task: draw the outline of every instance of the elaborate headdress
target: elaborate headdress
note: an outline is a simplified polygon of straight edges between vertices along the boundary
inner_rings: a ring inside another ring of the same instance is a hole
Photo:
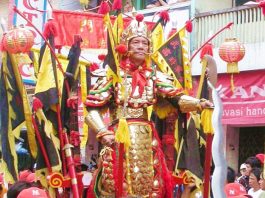
[[[151,32],[149,31],[147,26],[145,22],[143,21],[144,17],[142,14],[137,14],[134,19],[133,19],[129,25],[122,33],[120,43],[123,44],[125,44],[128,48],[128,44],[131,39],[137,37],[142,37],[146,38],[149,42],[149,43],[151,47]]]

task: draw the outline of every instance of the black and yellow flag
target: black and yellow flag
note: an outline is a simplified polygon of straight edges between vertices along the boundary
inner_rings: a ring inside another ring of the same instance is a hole
[[[115,50],[116,43],[114,42],[118,41],[118,38],[114,39],[115,35],[117,38],[119,31],[116,29],[116,34],[114,34],[112,25],[109,14],[106,14],[104,17],[104,21],[107,28],[107,49],[108,51],[106,57],[104,61],[103,66],[104,68],[107,64],[109,68],[107,72],[107,76],[112,78],[114,84],[119,81],[119,56],[117,52]],[[116,23],[116,28],[122,27],[121,23],[120,18],[117,18]]]
[[[153,49],[152,49],[154,52],[163,44],[164,40],[164,31],[162,23],[161,24],[160,19],[156,24],[152,30],[151,36],[151,40],[153,44]]]
[[[187,38],[186,37],[186,32],[185,28],[182,28],[182,29],[174,34],[162,45],[156,50],[152,56],[153,61],[157,64],[159,68],[162,72],[166,73],[174,78],[174,83],[177,88],[181,88],[187,91],[191,90],[192,86],[191,71],[189,59],[188,42]]]
[[[58,121],[56,105],[60,104],[59,103],[59,84],[57,76],[57,71],[56,64],[54,56],[50,51],[49,45],[44,45],[41,50],[39,60],[40,65],[39,66],[35,91],[35,97],[39,99],[43,103],[43,108],[36,111],[35,119],[37,120],[38,130],[42,138],[42,141],[52,169],[52,171],[61,171],[61,160],[59,150],[60,152],[60,141],[58,137]],[[43,186],[47,187],[47,180],[46,178],[48,173],[47,166],[45,163],[42,151],[39,146],[38,148],[39,150],[36,163],[37,165],[36,172]]]
[[[32,114],[30,108],[26,91],[23,85],[21,76],[18,69],[18,56],[11,54],[11,55],[6,52],[3,52],[1,72],[1,106],[1,127],[2,147],[4,170],[6,170],[5,176],[7,181],[12,183],[17,180],[17,162],[17,155],[15,149],[15,138],[19,138],[21,129],[25,125],[27,129],[28,141],[31,154],[34,157],[36,157],[37,153],[34,131],[31,119]]]
[[[43,56],[41,53],[39,59],[41,59],[42,60],[40,65],[39,68],[35,90],[35,97],[39,98],[43,104],[44,110],[48,110],[51,106],[59,103],[58,91],[57,86],[57,79],[55,75],[55,72],[56,68],[54,69],[51,52],[50,51],[49,47],[45,45]]]

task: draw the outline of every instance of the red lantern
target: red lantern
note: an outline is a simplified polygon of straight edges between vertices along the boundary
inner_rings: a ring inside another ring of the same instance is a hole
[[[32,32],[28,29],[19,27],[20,28],[14,28],[14,29],[9,31],[4,35],[3,42],[3,46],[4,50],[6,50],[10,53],[25,53],[29,52],[34,43],[34,36]]]
[[[224,43],[220,46],[219,51],[219,55],[221,58],[223,60],[227,62],[227,73],[239,73],[238,66],[238,62],[243,59],[243,58],[245,54],[245,49],[243,45],[239,42],[238,42],[236,38],[232,38],[230,39],[226,39]]]

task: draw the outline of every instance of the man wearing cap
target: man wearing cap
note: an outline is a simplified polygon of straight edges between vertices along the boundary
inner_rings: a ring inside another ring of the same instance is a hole
[[[259,159],[257,157],[253,156],[249,157],[248,157],[244,164],[246,165],[246,169],[245,176],[240,178],[238,181],[238,182],[244,186],[247,191],[250,189],[249,182],[249,177],[251,172],[253,168],[261,168],[261,164]]]
[[[95,71],[92,75],[98,74],[99,79],[90,91],[85,104],[88,111],[88,115],[85,120],[88,125],[97,133],[97,138],[104,146],[100,154],[100,161],[98,173],[94,179],[94,189],[95,195],[101,197],[171,197],[172,190],[171,181],[171,175],[167,169],[157,132],[152,122],[149,121],[148,116],[147,107],[154,105],[154,111],[158,111],[163,112],[165,116],[171,112],[178,110],[184,113],[192,111],[200,111],[204,108],[212,105],[209,101],[203,101],[183,94],[182,90],[175,88],[171,77],[158,71],[150,63],[151,37],[147,28],[146,24],[141,21],[133,21],[123,32],[121,39],[121,43],[128,48],[128,52],[122,55],[120,59],[120,66],[115,69],[117,77],[115,81],[115,75],[107,77],[103,72]],[[102,115],[108,109],[110,113],[110,124],[107,125],[103,122]],[[112,74],[109,70],[107,73]]]
[[[249,197],[247,198],[252,198],[252,196],[248,195],[243,185],[242,185],[238,183],[229,183],[225,185],[225,193],[227,197],[228,198],[244,198]]]
[[[236,181],[240,183],[239,181],[245,178],[246,176],[246,164],[244,163],[240,165],[240,172],[241,176],[239,177],[238,177]]]
[[[49,198],[49,197],[46,192],[45,190],[35,187],[32,187],[25,189],[20,192],[17,197],[18,198]]]

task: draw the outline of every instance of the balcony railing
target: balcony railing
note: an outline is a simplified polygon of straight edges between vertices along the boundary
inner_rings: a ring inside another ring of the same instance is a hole
[[[265,42],[265,36],[264,32],[265,28],[265,18],[262,13],[262,10],[258,7],[254,6],[248,7],[250,6],[242,6],[220,11],[203,13],[196,15],[196,19],[194,31],[194,40],[192,50],[197,49],[206,41],[209,37],[210,32],[214,33],[216,32],[230,22],[233,22],[234,24],[230,30],[225,30],[215,38],[212,42],[215,47],[219,47],[223,41],[224,42],[225,38],[230,38],[235,37],[241,42],[246,44],[249,43],[256,43]]]

